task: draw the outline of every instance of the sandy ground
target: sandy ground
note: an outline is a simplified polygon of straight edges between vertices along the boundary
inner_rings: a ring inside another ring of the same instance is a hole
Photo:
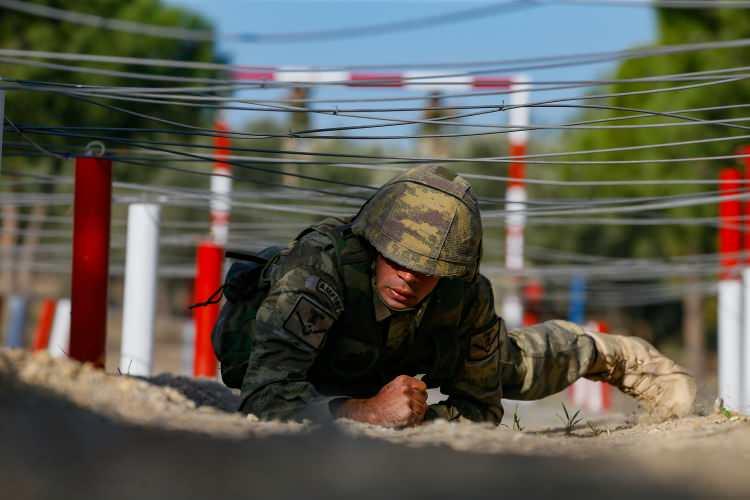
[[[0,349],[0,479],[4,498],[368,498],[661,498],[750,498],[750,418],[716,413],[659,423],[632,414],[587,419],[568,434],[562,425],[527,425],[522,432],[511,428],[513,408],[507,408],[506,426],[437,422],[406,430],[391,430],[342,421],[322,426],[293,422],[266,422],[234,413],[238,396],[215,382],[162,374],[147,380],[103,372],[68,360]],[[522,422],[532,422],[533,407],[523,406]]]

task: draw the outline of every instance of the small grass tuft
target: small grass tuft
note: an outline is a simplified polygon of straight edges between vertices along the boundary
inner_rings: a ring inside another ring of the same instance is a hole
[[[590,421],[585,422],[589,428],[594,436],[598,436],[604,432],[604,431]]]
[[[524,430],[521,424],[520,418],[518,414],[519,405],[516,405],[513,416],[513,430],[519,431],[523,431]]]
[[[565,427],[565,434],[570,436],[576,425],[583,421],[583,417],[581,414],[580,409],[571,415],[567,409],[564,403],[561,403],[562,408],[564,413],[564,417],[558,414],[557,416],[561,421]]]

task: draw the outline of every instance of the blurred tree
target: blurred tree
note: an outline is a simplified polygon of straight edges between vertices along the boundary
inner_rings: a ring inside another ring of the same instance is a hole
[[[44,19],[13,11],[4,11],[0,17],[0,44],[3,48],[68,53],[183,60],[197,62],[221,62],[215,52],[213,43],[170,40],[97,29]],[[150,119],[108,109],[54,92],[21,90],[8,92],[6,99],[6,116],[19,124],[43,126],[69,126],[151,128],[166,128],[163,124]],[[210,24],[202,18],[183,9],[165,6],[160,0],[134,0],[127,2],[115,0],[48,0],[40,3],[63,9],[69,9],[107,17],[167,26],[177,26],[195,29],[211,29]],[[0,62],[0,76],[5,79],[66,84],[137,86],[187,86],[191,83],[171,82],[167,83],[99,74],[71,72],[53,68]],[[156,106],[151,103],[111,101],[109,103],[140,113],[157,115],[161,118],[197,125],[210,126],[214,114],[213,109],[171,105]],[[142,73],[152,76],[200,78],[217,78],[217,71],[173,68],[165,66],[143,66],[132,64],[96,63],[96,69]],[[89,140],[35,135],[37,140],[52,147],[79,149]],[[143,181],[153,174],[145,169],[130,169],[119,174],[123,180]],[[131,138],[136,134],[117,132],[118,138]],[[58,171],[63,167],[56,162],[52,171]],[[137,138],[144,139],[144,133],[137,133]],[[8,160],[6,166],[16,162]]]
[[[661,257],[716,252],[716,231],[700,225],[626,226],[570,225],[559,228],[547,227],[533,233],[532,238],[536,242],[571,251],[617,257]],[[745,108],[684,112],[680,110],[750,103],[750,81],[741,81],[659,93],[625,95],[588,103],[659,111],[670,111],[707,120],[740,118],[746,116]],[[658,45],[747,38],[750,34],[750,13],[735,9],[675,10],[658,9]],[[695,125],[657,128],[630,128],[570,131],[562,135],[562,150],[583,150],[631,146],[745,135],[748,131],[719,125]],[[622,61],[614,73],[614,80],[744,67],[750,66],[750,52],[742,48],[692,52]],[[561,178],[581,180],[606,180],[639,179],[643,180],[717,178],[719,170],[729,162],[705,160],[680,163],[657,164],[559,167]],[[663,148],[647,148],[630,151],[566,157],[561,159],[612,160],[640,160],[711,156],[732,154],[743,143],[739,141],[718,141]],[[575,190],[575,197],[585,199],[617,197],[662,196],[675,194],[677,188],[655,184],[648,186],[599,187]],[[690,285],[683,304],[683,318],[695,318],[683,325],[689,350],[703,344],[702,336],[697,334],[696,321],[703,321],[702,301],[695,297],[697,288]],[[667,310],[668,306],[649,306],[636,312],[651,319],[659,336],[680,330],[680,315]],[[714,217],[718,213],[715,204],[692,207],[673,208],[657,215],[674,217]],[[605,91],[615,93],[687,85],[695,81],[612,85]],[[636,114],[631,111],[589,110],[581,114],[580,119],[614,118]],[[659,123],[681,121],[677,118],[652,117],[633,120],[605,122],[614,125]],[[703,186],[686,186],[679,188],[682,194],[716,189]],[[694,368],[700,370],[699,355],[693,354]],[[559,188],[554,190],[556,197],[570,196]],[[687,277],[688,283],[696,283],[701,276]],[[553,190],[536,188],[537,195]]]
[[[185,42],[104,30],[48,20],[17,12],[0,10],[0,46],[9,49],[120,56],[136,58],[156,58],[206,62],[223,62],[216,54],[213,42]],[[6,117],[20,125],[35,126],[75,126],[129,128],[166,128],[163,124],[147,118],[112,110],[57,93],[46,91],[12,90],[6,94]],[[53,7],[126,20],[152,24],[206,30],[212,28],[207,21],[187,10],[166,6],[159,0],[132,0],[128,2],[113,0],[46,0],[35,2]],[[112,75],[70,72],[41,65],[27,65],[0,61],[0,75],[3,79],[68,84],[130,86],[190,85],[173,82],[167,84],[145,79],[133,79]],[[29,286],[31,263],[47,208],[43,203],[30,208],[30,216],[23,225],[26,235],[22,250],[19,285],[13,276],[4,276],[4,288],[14,291]],[[201,126],[210,126],[214,111],[206,108],[115,101],[111,103],[138,113],[157,115],[161,118]],[[217,78],[217,71],[172,68],[165,66],[143,66],[132,64],[109,64],[97,63],[95,68],[115,71],[143,73],[154,76],[171,76],[197,78]],[[6,157],[3,162],[4,171],[15,170],[27,172],[33,170],[59,175],[69,171],[73,162],[48,157],[28,158]],[[80,152],[91,139],[29,134],[32,139],[49,149],[75,153]],[[129,166],[115,170],[117,180],[145,182],[154,177],[156,169]],[[140,132],[108,132],[89,131],[90,135],[115,135],[119,138],[164,138],[170,135]],[[6,143],[26,141],[6,127]],[[49,193],[56,189],[55,184],[42,184],[42,190]],[[16,243],[19,238],[14,234],[4,240]],[[114,143],[109,143],[110,150],[119,146]],[[4,269],[15,267],[5,262]],[[189,142],[183,136],[180,141]]]

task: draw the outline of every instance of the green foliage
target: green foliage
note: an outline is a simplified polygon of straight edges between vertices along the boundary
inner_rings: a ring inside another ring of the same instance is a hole
[[[583,421],[583,417],[581,414],[580,409],[571,415],[568,410],[564,403],[561,403],[562,408],[564,413],[564,417],[558,414],[557,416],[561,421],[565,427],[565,435],[571,435],[576,426]]]
[[[136,58],[154,58],[186,60],[200,62],[219,62],[212,42],[185,42],[103,30],[62,22],[57,22],[11,11],[3,11],[0,17],[0,47],[12,49],[121,56]],[[131,128],[164,128],[168,126],[152,120],[111,110],[57,93],[19,90],[8,92],[6,99],[6,116],[18,124],[38,126],[75,126]],[[165,6],[160,0],[133,0],[126,2],[114,0],[48,0],[40,3],[55,7],[125,20],[168,26],[177,26],[195,29],[211,29],[207,21],[183,9]],[[96,74],[69,72],[47,67],[6,63],[0,62],[0,75],[3,79],[92,85],[165,86],[154,81]],[[140,113],[157,115],[161,118],[198,126],[210,126],[214,112],[208,108],[98,100]],[[197,78],[217,77],[217,71],[171,68],[164,66],[148,67],[129,64],[91,64],[87,66],[116,71],[145,73],[149,75]],[[91,138],[56,137],[36,134],[32,138],[37,142],[66,151],[81,151]],[[119,180],[144,182],[154,175],[153,169],[139,168],[117,169],[116,175]],[[3,167],[27,170],[31,163],[29,159],[6,159]],[[89,135],[108,135],[124,138],[133,137],[131,132],[94,132]],[[169,137],[169,134],[140,134],[139,139]],[[53,174],[63,169],[63,165],[56,161],[52,168]],[[8,134],[6,140],[23,141],[14,134]],[[49,159],[38,162],[49,169]],[[172,82],[171,86],[190,85],[183,82]],[[118,147],[113,142],[108,148]]]
[[[715,251],[715,231],[701,226],[578,226],[564,228],[565,233],[575,236],[562,239],[567,249],[617,257],[662,257]],[[698,125],[657,128],[627,128],[590,131],[571,131],[563,136],[564,150],[589,150],[746,135],[748,131],[716,125]],[[750,37],[750,13],[712,9],[707,11],[682,12],[673,10],[659,12],[660,44],[690,43],[700,41],[742,38]],[[660,111],[673,111],[750,102],[750,82],[734,83],[660,93],[627,95],[609,99],[606,104],[619,107]],[[745,66],[750,65],[750,53],[744,48],[676,54],[623,61],[613,75],[614,79],[625,79]],[[718,171],[728,164],[711,160],[685,163],[562,167],[562,178],[591,180],[717,178]],[[591,160],[641,160],[712,156],[733,154],[742,141],[721,141],[664,148],[647,148],[623,152],[601,153],[577,158]],[[576,191],[576,196],[583,198],[612,197],[663,196],[677,193],[675,187],[651,186],[599,187]],[[716,215],[716,205],[670,209],[666,215],[673,217],[708,217]],[[605,90],[615,93],[683,85],[696,82],[673,82],[658,84],[616,84]],[[684,114],[709,120],[745,117],[746,111],[741,108],[734,110],[719,110]],[[579,118],[611,118],[637,114],[632,111],[612,111],[590,110]],[[649,117],[633,120],[607,122],[614,125],[676,122],[680,119],[665,117]],[[681,187],[679,193],[683,194],[710,189],[705,186]]]
[[[629,226],[571,224],[566,226],[546,226],[529,233],[530,244],[589,254],[635,258],[665,258],[673,256],[716,252],[716,229],[710,226],[690,225]],[[672,111],[750,103],[750,81],[743,81],[658,93],[639,93],[603,99],[588,100],[586,104],[615,106],[630,109],[621,111],[590,109],[569,121],[616,118],[637,114],[637,110]],[[716,125],[701,125],[653,128],[629,128],[569,131],[560,136],[559,151],[593,150],[746,135],[746,130]],[[672,9],[658,12],[658,45],[737,39],[750,37],[750,12],[716,9],[680,11]],[[737,165],[732,161],[699,161],[664,163],[646,162],[639,165],[555,166],[547,170],[556,170],[560,179],[604,181],[623,180],[716,179],[721,168]],[[750,66],[750,51],[740,48],[683,53],[621,61],[611,78],[617,80]],[[734,154],[740,146],[750,141],[726,140],[714,142],[656,148],[647,147],[623,152],[603,152],[587,155],[566,156],[560,160],[651,160],[714,156]],[[680,195],[719,189],[714,186],[680,186],[649,185],[581,188],[530,187],[530,198],[570,198],[585,199]],[[679,305],[651,306],[631,311],[653,323],[657,336],[676,333],[680,328]],[[718,205],[702,205],[636,214],[626,214],[625,217],[717,217]],[[614,84],[591,92],[597,94],[631,92],[701,83],[696,81],[662,83]],[[688,116],[709,120],[741,118],[747,115],[746,108],[679,113]],[[619,125],[650,124],[686,121],[671,117],[644,117],[636,119],[608,121],[600,124]],[[711,330],[710,319],[707,315],[707,328]]]

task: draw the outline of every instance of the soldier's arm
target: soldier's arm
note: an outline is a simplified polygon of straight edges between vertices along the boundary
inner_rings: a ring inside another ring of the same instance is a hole
[[[594,343],[590,336],[586,335],[581,327],[570,322],[555,320],[511,331],[508,335],[503,351],[505,367],[503,374],[503,384],[504,396],[509,399],[528,400],[539,399],[557,393],[565,388],[587,372],[596,359],[597,353]]]
[[[504,323],[495,313],[492,289],[488,280],[481,274],[468,290],[466,302],[469,307],[462,321],[466,329],[466,336],[455,375],[450,382],[441,386],[441,391],[450,397],[439,404],[431,405],[426,418],[440,418],[452,420],[462,417],[475,421],[485,421],[499,424],[503,415],[501,401],[503,390],[501,382],[502,367],[500,350],[506,335]]]
[[[316,420],[330,417],[328,404],[331,399],[320,394],[307,379],[307,373],[314,362],[330,328],[341,313],[341,303],[336,296],[335,281],[318,269],[300,265],[285,271],[272,287],[267,297],[259,308],[248,366],[242,385],[242,411],[254,414],[262,418],[310,418]]]

